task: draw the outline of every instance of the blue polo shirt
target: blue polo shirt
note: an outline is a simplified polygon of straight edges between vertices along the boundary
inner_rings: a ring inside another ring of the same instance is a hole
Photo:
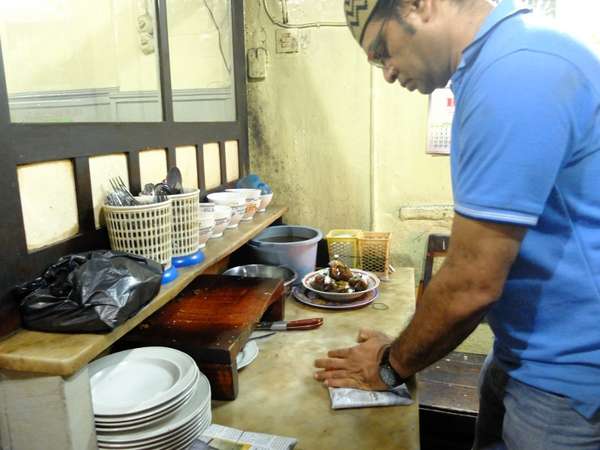
[[[473,41],[463,52],[461,63],[452,77],[452,87],[457,103],[452,132],[451,168],[456,213],[475,219],[514,224],[528,228],[517,258],[509,274],[502,296],[489,312],[489,321],[496,337],[494,347],[496,358],[512,377],[534,387],[570,398],[574,408],[589,419],[600,411],[600,59],[588,48],[573,38],[546,25],[527,9],[520,8],[513,0],[504,0],[489,15]]]

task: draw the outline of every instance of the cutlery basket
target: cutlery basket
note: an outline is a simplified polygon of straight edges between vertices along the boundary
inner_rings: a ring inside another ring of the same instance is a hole
[[[171,200],[159,203],[147,203],[151,201],[138,196],[138,200],[143,204],[136,206],[116,206],[104,205],[103,207],[110,241],[111,250],[120,251],[142,256],[160,263],[167,269],[171,267],[172,251],[172,211]]]
[[[183,193],[168,196],[172,203],[172,249],[173,257],[180,257],[194,254],[199,249],[200,211],[199,197],[200,191],[197,189],[191,189]]]

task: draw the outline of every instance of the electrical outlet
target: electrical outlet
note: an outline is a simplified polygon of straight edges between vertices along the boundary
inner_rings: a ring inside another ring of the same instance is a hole
[[[296,29],[277,29],[276,32],[276,53],[297,53],[299,50],[298,33]]]

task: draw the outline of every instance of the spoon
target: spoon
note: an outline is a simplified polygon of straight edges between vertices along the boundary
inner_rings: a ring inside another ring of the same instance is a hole
[[[182,176],[180,170],[176,167],[172,167],[168,172],[166,182],[172,194],[177,194],[181,193],[182,189]]]

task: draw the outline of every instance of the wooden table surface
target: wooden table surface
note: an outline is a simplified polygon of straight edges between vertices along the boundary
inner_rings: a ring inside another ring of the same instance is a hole
[[[418,403],[416,386],[412,385],[411,389],[415,402],[408,406],[368,408],[333,411],[331,407],[328,390],[313,379],[313,360],[324,356],[328,349],[353,346],[360,327],[372,328],[395,335],[405,327],[414,312],[415,303],[414,286],[414,273],[412,269],[400,269],[380,286],[380,295],[374,304],[358,310],[326,310],[305,306],[290,298],[286,300],[286,320],[316,317],[324,317],[324,325],[317,330],[281,332],[273,336],[256,341],[260,349],[257,359],[239,373],[239,396],[234,402],[213,402],[213,423],[234,427],[242,430],[290,436],[298,439],[297,450],[323,450],[327,449],[362,450],[419,450]]]
[[[23,329],[0,340],[0,370],[9,370],[54,375],[68,376],[73,374],[109,347],[120,338],[175,297],[180,292],[197,276],[212,265],[235,251],[279,218],[287,211],[287,207],[270,206],[265,213],[256,214],[251,222],[242,222],[238,228],[226,231],[222,239],[209,240],[204,250],[206,258],[203,263],[193,267],[178,269],[179,277],[174,281],[162,287],[156,297],[133,317],[110,333],[104,334],[72,334],[37,332]]]

